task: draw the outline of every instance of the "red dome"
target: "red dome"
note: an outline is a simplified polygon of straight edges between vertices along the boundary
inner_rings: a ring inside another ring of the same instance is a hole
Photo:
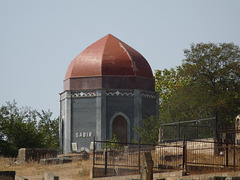
[[[70,64],[66,73],[65,80],[72,78],[104,76],[134,76],[153,79],[153,74],[151,68],[146,60],[142,55],[132,48],[125,43],[110,34],[107,35],[88,47],[73,60]]]

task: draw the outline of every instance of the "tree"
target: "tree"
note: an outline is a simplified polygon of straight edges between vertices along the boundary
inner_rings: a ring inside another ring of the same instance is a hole
[[[1,141],[4,146],[4,149],[1,149],[1,154],[4,153],[4,155],[11,155],[16,156],[19,148],[30,147],[41,147],[42,141],[41,142],[41,137],[36,128],[37,125],[36,116],[35,112],[30,110],[29,108],[24,108],[20,109],[16,106],[16,102],[14,101],[13,103],[7,102],[7,106],[2,106],[0,110],[0,117],[1,117],[0,121]]]
[[[192,44],[190,49],[184,50],[185,58],[181,67],[178,67],[179,75],[186,78],[191,78],[190,83],[184,89],[188,94],[191,99],[190,103],[194,104],[196,109],[198,110],[198,114],[204,113],[206,114],[210,114],[216,117],[217,121],[222,121],[217,123],[220,128],[228,127],[232,125],[234,118],[239,112],[240,108],[240,51],[239,46],[235,45],[232,43],[221,43],[217,44],[211,43],[204,44],[203,42],[198,44]]]
[[[0,154],[6,156],[16,156],[19,148],[56,148],[58,140],[56,137],[58,137],[56,130],[58,128],[57,119],[53,121],[49,120],[49,122],[43,122],[43,120],[39,120],[38,117],[40,114],[36,110],[32,110],[28,107],[22,108],[17,108],[17,104],[14,100],[12,103],[8,102],[7,101],[7,105],[3,105],[0,109]],[[50,136],[55,138],[50,139],[52,140],[46,141],[46,140]],[[52,127],[48,130],[46,129],[48,124]],[[47,112],[51,114],[50,111]],[[40,122],[38,125],[38,121]]]
[[[182,111],[183,106],[181,105],[180,101],[177,103],[179,97],[181,97],[180,94],[182,88],[189,84],[189,81],[192,79],[183,77],[178,74],[178,69],[171,68],[170,70],[166,69],[162,70],[156,70],[155,73],[155,88],[156,90],[159,94],[159,112],[160,116],[159,118],[162,123],[170,122],[181,119],[180,118],[180,114]]]
[[[52,149],[55,149],[59,147],[59,118],[58,118],[51,120],[52,112],[49,111],[51,110],[46,111],[42,110],[41,113],[37,112],[37,114],[40,119],[38,124],[38,128],[39,134],[40,132],[42,136],[43,146],[44,147]]]
[[[104,143],[103,145],[104,149],[107,148],[105,149],[116,150],[121,149],[121,145],[119,143],[121,142],[117,139],[117,135],[115,134],[114,133],[112,139],[107,139],[107,143]]]
[[[158,142],[158,134],[160,126],[160,122],[158,118],[154,116],[151,116],[145,119],[141,120],[141,126],[136,128],[136,132],[140,137],[140,139],[141,143],[148,144],[157,144]]]
[[[159,99],[160,109],[159,118],[161,123],[176,122],[191,120],[202,119],[212,117],[216,117],[216,123],[211,124],[218,124],[218,129],[230,128],[233,124],[233,120],[240,110],[240,53],[239,46],[229,43],[222,43],[218,44],[210,43],[201,43],[197,44],[192,44],[189,49],[184,50],[185,57],[181,66],[169,70],[165,69],[163,71],[159,70],[155,71],[156,89],[159,93]]]

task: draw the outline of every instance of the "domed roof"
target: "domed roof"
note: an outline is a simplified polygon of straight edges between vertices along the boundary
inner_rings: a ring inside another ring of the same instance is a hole
[[[151,68],[145,58],[139,53],[134,49],[112,35],[108,34],[88,47],[73,60],[70,64],[68,68],[66,73],[65,80],[72,78],[84,77],[105,76],[134,76],[148,78],[153,78],[153,74]]]

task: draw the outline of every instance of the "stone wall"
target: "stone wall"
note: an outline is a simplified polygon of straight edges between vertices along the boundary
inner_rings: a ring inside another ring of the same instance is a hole
[[[95,96],[91,97],[76,97],[72,98],[72,102],[71,107],[72,111],[71,112],[71,143],[75,143],[76,145],[77,152],[81,151],[83,150],[88,151],[90,147],[90,144],[93,140],[94,135],[97,139],[96,129],[97,107],[96,105],[97,101]],[[73,151],[73,149],[70,150]]]
[[[20,150],[19,148],[18,157],[18,162],[22,163],[25,162],[34,161],[38,161],[39,163],[40,159],[48,158],[52,158],[57,157],[57,150],[53,149],[48,149],[32,148],[21,148]]]

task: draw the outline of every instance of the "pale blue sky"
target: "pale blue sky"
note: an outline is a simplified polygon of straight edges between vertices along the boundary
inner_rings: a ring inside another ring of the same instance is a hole
[[[88,46],[109,33],[120,39],[141,53],[148,61],[153,70],[176,67],[182,63],[184,49],[189,48],[191,43],[207,42],[232,42],[240,46],[240,0],[164,0],[89,0],[0,0],[0,80],[1,84],[0,93],[0,106],[7,101],[17,100],[19,106],[30,106],[34,109],[41,110],[50,110],[54,113],[54,117],[58,116],[59,112],[59,93],[63,91],[63,80],[69,63]]]

